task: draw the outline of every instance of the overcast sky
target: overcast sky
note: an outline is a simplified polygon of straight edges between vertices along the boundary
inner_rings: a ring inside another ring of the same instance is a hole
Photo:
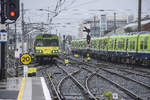
[[[113,15],[114,12],[116,12],[118,16],[121,15],[127,15],[134,14],[134,16],[137,16],[137,14],[138,0],[66,0],[66,1],[62,7],[60,8],[63,9],[64,9],[60,14],[53,19],[53,23],[57,24],[56,25],[55,29],[52,31],[55,32],[57,27],[58,32],[62,34],[72,34],[77,35],[78,33],[78,26],[82,21],[95,15],[107,14],[108,15]],[[41,22],[48,23],[48,12],[44,11],[40,11],[37,9],[48,9],[53,11],[55,8],[56,4],[58,0],[22,0],[20,1],[24,3],[24,8],[28,10],[26,11],[25,16],[25,21],[28,22]],[[142,8],[143,16],[147,14],[150,14],[150,0],[142,0]],[[97,11],[98,9],[111,10],[113,11],[107,11],[103,12]],[[51,18],[53,15],[53,13],[51,13],[50,16]],[[67,24],[70,23],[72,24]]]

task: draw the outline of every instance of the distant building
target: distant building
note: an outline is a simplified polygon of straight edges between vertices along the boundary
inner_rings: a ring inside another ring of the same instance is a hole
[[[133,22],[134,18],[134,16],[133,15],[125,16],[117,16],[117,14],[115,19],[114,16],[110,16],[102,15],[100,17],[100,32],[101,36],[104,36],[105,34],[115,30],[116,29],[117,29],[126,25],[129,23]]]
[[[108,28],[107,23],[107,16],[105,15],[101,15],[100,20],[100,36],[103,36],[105,32],[106,30],[107,32],[107,26]]]
[[[126,25],[127,23],[127,16],[116,16],[116,23],[115,21],[116,27],[114,27],[114,16],[107,16],[107,31],[109,31],[109,32],[120,27],[122,27]]]
[[[127,15],[127,23],[130,23],[134,21],[134,16],[133,15],[129,15],[128,17]]]
[[[104,14],[105,15],[98,16],[94,16],[93,18],[85,20],[80,24],[79,31],[79,37],[82,38],[86,38],[86,35],[88,35],[84,32],[83,32],[85,25],[87,28],[88,26],[91,32],[90,33],[91,37],[97,37],[104,36],[105,34],[110,32],[114,30],[115,29],[122,27],[128,24],[129,23],[133,22],[134,18],[135,17],[131,15],[129,16],[117,16],[117,14],[115,19],[114,16],[108,16]],[[115,23],[114,22],[115,20]],[[115,28],[114,26],[115,25]]]
[[[90,32],[91,36],[92,37],[99,37],[100,35],[100,21],[98,17],[99,16],[94,16],[92,22],[91,20],[90,26],[91,34]]]

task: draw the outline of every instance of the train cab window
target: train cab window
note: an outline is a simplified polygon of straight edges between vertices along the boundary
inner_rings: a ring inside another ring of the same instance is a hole
[[[148,37],[145,37],[144,42],[145,40],[144,45],[144,49],[147,49]]]
[[[36,40],[35,44],[36,42],[36,46],[43,46],[43,41],[39,39],[40,40]]]

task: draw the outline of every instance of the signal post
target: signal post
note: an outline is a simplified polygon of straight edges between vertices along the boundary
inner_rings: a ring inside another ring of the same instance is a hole
[[[86,29],[82,31],[87,32],[87,38],[86,36],[87,46],[87,52],[86,57],[87,55],[89,61],[91,59],[90,56],[89,49],[90,45],[91,37],[89,33],[90,33],[90,29],[89,29],[86,27],[83,28]]]
[[[5,27],[5,21],[8,19],[14,21],[16,21],[19,16],[19,0],[1,0],[1,26],[3,25]],[[6,51],[5,47],[6,49],[7,37],[7,32],[5,28],[1,29],[0,31],[0,35],[3,36],[3,39],[0,39],[1,47],[1,52],[0,59],[1,57],[0,66],[0,81],[4,79],[6,79],[6,68],[5,64],[6,52],[4,51]]]
[[[6,43],[1,42],[1,58],[0,56],[1,60],[0,63],[1,61],[0,70],[0,80],[1,80],[5,79],[6,75],[5,71],[6,73],[5,69],[6,71],[5,64],[5,45]],[[4,23],[5,25],[5,21],[4,8],[4,0],[1,0],[1,27]],[[2,30],[2,29],[1,28],[1,30]]]

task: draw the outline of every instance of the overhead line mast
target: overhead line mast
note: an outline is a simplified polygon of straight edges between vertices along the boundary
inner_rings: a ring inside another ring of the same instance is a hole
[[[138,32],[142,31],[141,30],[141,10],[142,4],[142,0],[138,0]]]

